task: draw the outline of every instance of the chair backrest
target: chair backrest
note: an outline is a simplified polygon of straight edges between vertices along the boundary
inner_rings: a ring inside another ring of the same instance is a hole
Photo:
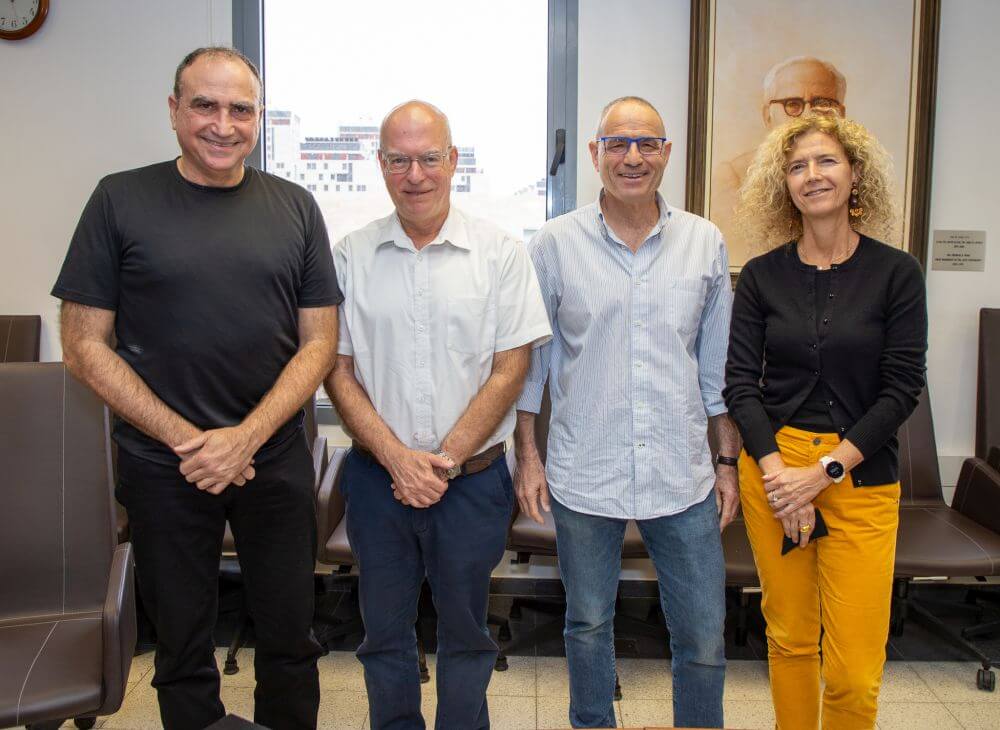
[[[983,459],[987,459],[991,447],[1000,447],[1000,309],[982,308],[980,312],[976,426],[976,457]]]
[[[0,364],[0,532],[0,618],[102,610],[115,541],[109,487],[110,456],[103,402],[67,372],[62,363]]]
[[[38,362],[40,354],[41,317],[37,315],[0,315],[0,363],[17,362]]]
[[[927,387],[919,397],[917,407],[898,431],[899,447],[899,476],[902,488],[901,503],[906,504],[934,504],[943,503],[940,475],[930,402]]]

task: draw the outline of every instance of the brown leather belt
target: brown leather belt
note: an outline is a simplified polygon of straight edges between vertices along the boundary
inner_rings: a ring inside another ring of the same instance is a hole
[[[494,460],[506,453],[506,442],[501,442],[471,457],[462,465],[461,474],[463,476],[475,474],[483,471],[489,467]],[[352,448],[359,453],[374,461],[379,462],[373,453],[355,440],[352,440]]]

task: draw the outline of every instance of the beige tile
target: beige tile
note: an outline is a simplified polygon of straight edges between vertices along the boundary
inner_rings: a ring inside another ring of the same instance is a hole
[[[545,730],[569,728],[569,697],[545,697],[539,696],[537,700],[536,721],[538,730]]]
[[[151,673],[153,668],[154,656],[154,652],[151,650],[133,657],[130,670],[129,678],[129,682],[141,681],[142,679],[147,678],[147,683],[152,677]]]
[[[767,661],[728,661],[726,671],[724,700],[735,701],[755,701],[770,702],[771,698],[768,674]]]
[[[364,674],[362,665],[353,652],[331,652],[325,656],[320,657],[318,664],[320,686],[322,691],[332,690],[337,691],[365,692]]]
[[[569,698],[569,684],[567,660],[561,657],[538,657],[536,661],[536,691],[539,698],[546,697]]]
[[[532,656],[510,656],[508,660],[508,669],[501,672],[493,671],[487,690],[487,696],[536,696],[536,658]]]
[[[215,658],[221,681],[221,687],[255,688],[256,684],[254,662],[254,650],[250,648],[241,648],[236,657],[238,670],[236,674],[230,675],[225,675],[223,671],[228,648],[218,647],[215,651]]]
[[[961,730],[962,726],[942,703],[934,702],[906,702],[898,703],[880,702],[877,717],[877,727],[881,730],[912,730],[916,728],[933,728],[933,730]]]
[[[363,693],[349,691],[321,690],[318,720],[318,730],[357,730],[367,726],[368,708],[367,696]]]
[[[156,693],[149,684],[143,684],[130,693],[126,698],[118,712],[108,717],[103,727],[118,730],[158,730],[161,726]]]
[[[879,695],[880,702],[887,703],[912,702],[925,702],[936,699],[925,682],[910,664],[905,662],[887,662],[884,669],[882,683]]]
[[[570,727],[569,714],[569,697],[539,697],[537,701],[537,730],[563,730]],[[620,726],[622,722],[623,712],[620,702],[614,702],[615,716]]]
[[[925,683],[936,698],[943,702],[971,702],[975,703],[988,702],[1000,702],[1000,692],[987,692],[976,689],[976,674],[981,665],[971,662],[913,662],[909,664]]]
[[[724,701],[724,720],[726,728],[745,730],[770,730],[774,728],[775,724],[772,701],[746,700],[735,700],[733,701]]]
[[[515,696],[490,696],[488,700],[491,730],[536,730],[536,700],[534,696],[529,697]]]
[[[672,696],[672,680],[669,661],[663,659],[617,659],[616,665],[622,692],[622,700],[669,700]]]
[[[1000,726],[1000,708],[995,702],[972,702],[968,703],[948,703],[944,705],[957,720],[963,728],[973,729],[994,730]]]
[[[618,717],[619,724],[624,727],[663,726],[670,726],[673,718],[672,700],[669,698],[657,700],[649,699],[634,699],[628,696],[624,696],[616,709],[616,713],[620,707],[621,712]]]
[[[60,724],[60,730],[64,729],[71,730],[75,730],[76,728],[74,720],[70,719],[65,721],[61,726]],[[95,729],[102,728],[105,722],[106,722],[106,718],[98,718],[94,726]]]
[[[227,714],[233,714],[247,720],[252,720],[254,712],[254,704],[253,689],[245,687],[229,687],[223,686],[220,690],[220,696]]]

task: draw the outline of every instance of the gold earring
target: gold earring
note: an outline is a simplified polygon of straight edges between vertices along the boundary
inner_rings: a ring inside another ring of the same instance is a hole
[[[852,187],[849,200],[849,213],[851,217],[858,218],[864,215],[864,209],[860,204],[859,197],[858,199],[859,192],[856,184],[852,184]]]

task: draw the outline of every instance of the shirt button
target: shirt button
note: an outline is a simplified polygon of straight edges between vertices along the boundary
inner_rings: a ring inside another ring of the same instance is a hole
[[[418,332],[423,332],[424,330],[424,326],[419,324],[417,328]]]
[[[817,349],[817,345],[816,343],[812,343],[810,346],[810,347],[812,350],[816,350]]]
[[[640,362],[633,363],[637,369],[641,369],[643,366],[641,362]]]
[[[645,447],[645,443],[641,443],[641,442],[637,444],[637,448],[643,448]]]
[[[817,370],[813,370],[812,373],[814,376],[818,376],[819,375],[819,371]]]
[[[846,428],[844,427],[840,427],[838,431],[842,434],[846,432]]]
[[[833,293],[829,293],[827,298],[833,300],[835,295]]]
[[[829,324],[829,318],[824,318],[823,320],[823,324]]]
[[[829,407],[833,407],[834,406],[834,402],[835,401],[831,400],[827,402]]]

